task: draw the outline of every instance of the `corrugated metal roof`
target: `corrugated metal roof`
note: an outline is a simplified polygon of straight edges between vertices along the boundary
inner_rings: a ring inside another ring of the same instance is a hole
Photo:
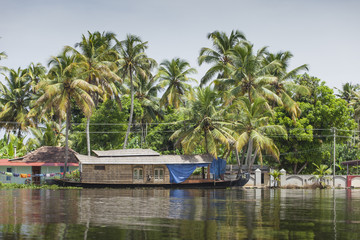
[[[93,150],[94,153],[99,157],[118,157],[137,156],[160,156],[160,154],[158,152],[154,151],[151,149],[121,149],[119,150],[113,150],[101,151]]]
[[[209,164],[213,161],[213,157],[209,154],[201,155],[173,155],[151,156],[139,156],[117,157],[96,157],[77,154],[76,156],[81,164],[102,164],[106,165],[111,164],[166,164],[184,164],[209,163]]]

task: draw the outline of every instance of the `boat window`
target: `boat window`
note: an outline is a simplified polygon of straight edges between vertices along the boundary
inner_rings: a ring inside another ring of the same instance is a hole
[[[103,165],[95,165],[94,168],[94,170],[105,170],[105,166]]]
[[[143,169],[141,168],[134,168],[133,173],[133,179],[136,180],[143,180]]]
[[[160,181],[164,180],[164,168],[155,168],[154,171],[154,179],[156,180],[160,180]]]

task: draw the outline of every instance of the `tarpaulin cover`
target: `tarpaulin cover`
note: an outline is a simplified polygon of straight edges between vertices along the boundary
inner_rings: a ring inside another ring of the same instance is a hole
[[[170,175],[170,183],[180,183],[186,180],[194,171],[197,167],[207,167],[208,165],[208,163],[205,163],[201,164],[169,164],[167,165]]]
[[[215,158],[211,164],[210,169],[210,173],[214,174],[215,175],[215,179],[219,179],[221,174],[224,174],[226,171],[226,161],[220,158],[219,158],[216,160]]]

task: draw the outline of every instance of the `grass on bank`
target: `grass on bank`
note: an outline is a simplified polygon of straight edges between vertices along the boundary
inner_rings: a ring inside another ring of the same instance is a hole
[[[28,184],[8,183],[1,183],[0,181],[0,189],[48,189],[52,190],[69,189],[83,189],[80,187],[63,187],[56,185],[45,185],[47,184],[42,185]]]

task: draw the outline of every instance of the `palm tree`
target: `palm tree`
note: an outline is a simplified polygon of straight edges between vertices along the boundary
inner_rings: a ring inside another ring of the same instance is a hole
[[[21,134],[21,131],[26,129],[30,125],[30,121],[27,117],[28,111],[29,113],[29,108],[31,97],[29,78],[27,78],[27,69],[18,68],[17,70],[11,69],[6,69],[8,72],[8,76],[4,74],[7,86],[0,82],[0,103],[1,107],[0,114],[0,120],[4,123],[0,124],[8,130],[12,130],[17,131],[20,138]]]
[[[65,127],[53,121],[49,121],[45,123],[45,126],[41,127],[30,128],[31,133],[35,137],[28,140],[27,145],[31,145],[33,149],[36,149],[42,146],[62,146],[65,141],[63,132],[64,128]]]
[[[359,90],[360,86],[357,84],[354,85],[350,83],[346,83],[342,85],[342,89],[338,89],[336,88],[339,92],[339,93],[335,95],[339,97],[342,99],[343,99],[348,102],[349,104],[354,97],[354,95],[353,93]]]
[[[117,67],[115,62],[117,58],[116,51],[112,49],[112,42],[115,38],[115,34],[108,32],[104,33],[96,32],[92,33],[88,32],[89,36],[87,39],[83,34],[82,37],[82,41],[76,44],[75,47],[80,47],[81,53],[69,46],[65,46],[65,50],[74,52],[77,56],[77,60],[78,64],[76,66],[81,73],[83,79],[89,83],[97,86],[102,89],[102,96],[105,101],[108,97],[116,99],[119,103],[119,107],[121,105],[119,95],[120,94],[114,81],[122,81],[116,74]],[[87,118],[87,125],[86,129],[87,137],[87,147],[89,157],[91,152],[90,147],[90,136],[89,132],[90,118]],[[99,95],[96,93],[90,93],[96,106],[99,100]]]
[[[126,149],[127,145],[133,118],[134,104],[134,88],[133,77],[136,73],[144,76],[151,72],[150,71],[156,64],[155,60],[148,58],[144,51],[147,49],[147,42],[142,42],[139,36],[131,35],[127,35],[126,39],[122,41],[117,41],[116,47],[119,52],[119,57],[118,64],[120,73],[123,78],[128,77],[130,82],[131,105],[130,110],[130,115],[129,119],[128,126],[125,138],[123,148]]]
[[[266,47],[259,49],[255,55],[253,52],[253,45],[247,42],[243,42],[235,46],[232,51],[232,56],[231,73],[230,78],[216,80],[216,82],[220,82],[223,84],[234,86],[230,93],[231,98],[226,100],[230,102],[235,98],[241,96],[247,96],[251,103],[256,97],[262,97],[282,104],[281,100],[274,92],[269,89],[269,85],[276,81],[276,77],[270,74],[271,70],[280,66],[280,63],[276,60],[264,65],[263,63],[264,55],[266,52]]]
[[[46,72],[47,72],[46,68],[40,63],[34,64],[35,63],[31,63],[27,69],[28,71],[28,76],[30,79],[31,91],[32,89],[33,94],[36,94],[36,86],[40,81],[40,80],[46,76]]]
[[[269,125],[269,121],[272,116],[272,112],[264,98],[257,97],[252,103],[247,97],[241,97],[233,106],[231,117],[235,122],[235,131],[237,132],[236,139],[236,147],[239,152],[247,145],[247,155],[245,161],[245,165],[249,165],[249,171],[257,156],[262,164],[262,152],[264,151],[268,154],[272,155],[275,159],[279,160],[279,151],[271,138],[272,135],[286,136],[286,131],[282,126],[276,125]],[[252,153],[254,148],[254,154]]]
[[[326,184],[325,183],[326,178],[330,178],[329,177],[325,177],[332,174],[332,169],[330,168],[325,164],[316,165],[314,162],[313,164],[316,168],[316,169],[313,173],[314,176],[315,174],[315,178],[319,180],[321,188],[324,188]]]
[[[94,92],[99,92],[100,90],[95,86],[81,79],[75,79],[78,73],[76,68],[71,65],[76,63],[76,55],[69,56],[64,53],[60,56],[51,58],[49,65],[51,68],[49,72],[49,79],[44,80],[39,83],[40,87],[43,87],[44,93],[36,102],[36,107],[43,106],[42,111],[43,113],[55,107],[59,115],[62,119],[66,118],[65,147],[65,157],[64,178],[65,176],[65,172],[67,168],[68,154],[68,139],[70,124],[71,106],[72,100],[76,103],[79,108],[83,111],[86,117],[91,115],[94,103],[89,93]]]
[[[141,120],[142,136],[142,144],[145,139],[147,134],[147,124],[158,118],[162,118],[162,113],[157,96],[158,91],[160,91],[161,87],[157,82],[155,77],[148,75],[144,76],[138,73],[134,86],[135,92],[135,96],[139,101],[141,105],[144,112]]]
[[[279,52],[275,54],[270,53],[266,53],[267,56],[264,59],[263,64],[270,64],[276,61],[280,64],[274,68],[270,69],[270,74],[276,77],[275,81],[270,83],[269,88],[281,99],[281,103],[285,108],[291,115],[294,122],[298,116],[299,117],[301,113],[301,110],[298,103],[293,100],[292,96],[305,95],[309,95],[310,93],[309,89],[305,86],[297,84],[290,80],[295,78],[299,73],[299,72],[304,70],[308,70],[308,65],[304,64],[295,68],[288,72],[287,70],[291,57],[293,56],[290,52],[286,51],[287,52]]]
[[[228,37],[225,32],[214,31],[214,32],[208,34],[208,39],[211,39],[213,43],[213,49],[209,48],[202,48],[199,55],[198,60],[200,67],[204,62],[213,65],[205,74],[201,81],[201,85],[208,83],[217,73],[217,78],[227,78],[230,76],[230,72],[228,70],[228,65],[232,64],[231,51],[241,40],[246,40],[245,36],[241,31],[236,30],[231,32]]]
[[[221,109],[220,100],[216,92],[207,87],[205,89],[199,88],[197,90],[197,99],[191,102],[191,106],[188,110],[189,120],[185,121],[183,127],[176,131],[170,138],[170,140],[178,139],[175,144],[177,146],[181,145],[185,153],[192,153],[197,147],[202,146],[206,152],[217,158],[219,144],[224,145],[227,150],[230,150],[230,145],[234,143],[235,139],[233,138],[234,132],[231,128],[234,125],[223,118],[223,110]]]
[[[181,104],[185,104],[185,99],[184,97],[186,92],[190,91],[191,87],[187,82],[196,82],[196,80],[187,76],[191,74],[198,72],[193,68],[191,68],[188,62],[179,58],[175,58],[170,61],[166,60],[162,62],[158,73],[158,77],[160,81],[160,86],[166,89],[160,100],[160,106],[172,106],[175,108],[179,108]]]

